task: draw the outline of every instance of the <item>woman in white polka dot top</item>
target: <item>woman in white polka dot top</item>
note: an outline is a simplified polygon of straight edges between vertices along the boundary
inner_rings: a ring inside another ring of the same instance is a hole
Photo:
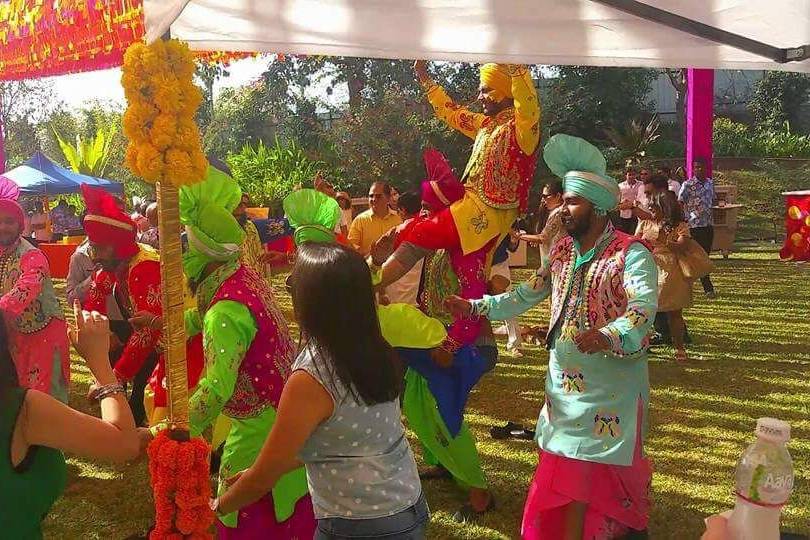
[[[352,250],[333,244],[305,244],[299,247],[297,261],[290,280],[294,309],[306,343],[293,367],[294,371],[283,390],[275,424],[255,464],[243,473],[219,501],[211,502],[220,513],[231,512],[254,501],[273,487],[283,473],[304,463],[318,526],[315,540],[354,538],[384,538],[394,540],[422,540],[429,517],[415,462],[402,425],[399,403],[402,381],[402,368],[395,353],[382,337],[376,312],[369,268],[361,257]]]

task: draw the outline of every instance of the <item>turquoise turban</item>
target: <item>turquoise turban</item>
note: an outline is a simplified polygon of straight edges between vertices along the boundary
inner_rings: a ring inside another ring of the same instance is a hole
[[[573,193],[586,199],[592,203],[598,213],[604,215],[616,208],[620,200],[620,192],[617,181],[606,174],[607,165],[604,157],[598,148],[581,138],[563,134],[557,134],[550,138],[544,149],[544,159],[552,172],[563,180],[563,191]]]

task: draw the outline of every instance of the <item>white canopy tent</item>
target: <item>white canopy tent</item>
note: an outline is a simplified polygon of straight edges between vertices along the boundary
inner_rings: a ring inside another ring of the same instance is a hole
[[[629,1],[603,2],[588,0],[144,0],[147,40],[157,39],[167,31],[199,50],[220,50],[442,60],[641,67],[691,67],[721,69],[776,69],[810,72],[810,60],[782,63],[739,48],[739,40],[730,39],[732,46],[710,40],[731,33],[777,48],[794,49],[787,54],[806,55],[810,41],[810,0],[661,0],[642,3]],[[629,11],[656,8],[688,19],[713,31],[711,39],[695,35],[682,25],[668,26],[604,4],[620,4]]]

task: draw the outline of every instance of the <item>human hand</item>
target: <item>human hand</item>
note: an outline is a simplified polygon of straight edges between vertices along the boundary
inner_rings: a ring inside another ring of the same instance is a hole
[[[422,60],[417,60],[414,64],[414,70],[418,80],[422,85],[430,81],[430,77],[427,70],[427,65],[426,61]]]
[[[453,360],[453,353],[441,347],[437,347],[432,349],[430,354],[433,361],[435,363],[440,367],[444,368],[448,368],[452,366]]]
[[[76,300],[73,307],[75,319],[75,323],[69,330],[69,337],[74,348],[85,361],[97,380],[103,379],[98,374],[106,374],[110,369],[109,361],[110,335],[109,323],[107,318],[95,311],[91,312],[82,310],[80,303]]]
[[[470,316],[472,309],[472,305],[470,301],[455,295],[447,297],[444,301],[444,307],[455,317],[464,318]]]
[[[163,324],[162,318],[147,311],[139,311],[127,321],[137,329],[148,328],[154,330],[158,330],[162,328]]]
[[[610,349],[610,343],[607,337],[597,329],[592,329],[585,332],[579,333],[574,339],[576,345],[581,353],[592,354]]]
[[[263,256],[263,263],[271,265],[282,265],[288,263],[288,254],[284,252],[274,251],[267,251]]]
[[[728,519],[722,514],[711,516],[705,520],[706,530],[701,537],[701,540],[729,540],[730,536],[728,529]]]

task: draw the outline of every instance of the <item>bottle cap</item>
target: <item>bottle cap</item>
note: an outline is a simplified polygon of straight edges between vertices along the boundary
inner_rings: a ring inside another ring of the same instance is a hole
[[[779,443],[787,443],[790,439],[790,425],[786,422],[777,419],[764,417],[757,420],[756,431],[756,437]]]

